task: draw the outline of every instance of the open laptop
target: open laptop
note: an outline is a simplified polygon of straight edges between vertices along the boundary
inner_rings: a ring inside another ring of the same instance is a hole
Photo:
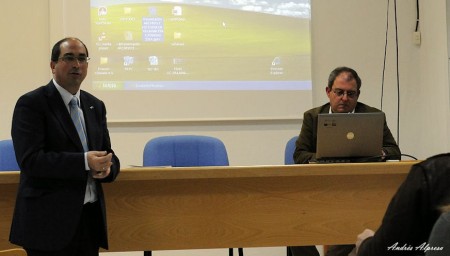
[[[316,159],[318,163],[355,162],[376,162],[382,160],[381,153],[383,140],[384,116],[384,112],[374,112],[372,113],[345,113],[319,114],[318,118],[317,141],[317,146]]]

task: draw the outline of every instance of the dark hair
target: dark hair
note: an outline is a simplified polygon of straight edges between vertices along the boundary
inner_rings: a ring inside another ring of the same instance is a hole
[[[82,43],[86,51],[87,56],[89,56],[88,50],[86,46],[80,39],[73,37],[67,37],[60,40],[53,46],[51,56],[51,61],[56,62],[57,62],[59,57],[61,53],[61,50],[60,45],[64,42],[68,41],[69,40],[77,40]]]
[[[328,87],[331,89],[334,82],[337,76],[344,72],[352,74],[351,75],[350,79],[353,78],[356,80],[357,85],[357,89],[359,90],[361,86],[362,82],[356,71],[348,67],[342,66],[344,67],[338,67],[336,68],[330,73],[328,81]]]

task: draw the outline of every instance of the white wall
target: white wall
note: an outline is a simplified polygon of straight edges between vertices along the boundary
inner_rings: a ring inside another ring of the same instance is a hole
[[[438,153],[446,152],[449,148],[448,125],[449,104],[447,50],[446,4],[444,0],[432,1],[420,1],[420,29],[422,36],[422,45],[414,46],[412,34],[415,28],[416,16],[415,1],[399,0],[397,4],[398,37],[400,86],[400,146],[403,153],[410,154],[422,159]],[[371,0],[350,0],[328,1],[315,0],[312,7],[313,73],[313,104],[318,105],[326,101],[324,90],[329,72],[334,66],[345,65],[353,67],[358,71],[363,81],[360,100],[373,106],[380,107],[382,73],[385,39],[387,8],[387,1]],[[395,138],[397,131],[397,91],[394,13],[393,1],[390,1],[389,14],[389,27],[386,74],[383,107],[391,130]]]
[[[400,145],[402,152],[416,156],[420,159],[449,150],[449,97],[446,4],[446,0],[420,1],[422,43],[419,47],[413,44],[412,35],[415,25],[415,1],[409,0],[397,0],[398,20],[400,89]],[[329,72],[336,66],[346,65],[355,68],[363,79],[361,101],[376,107],[380,107],[382,73],[386,23],[387,1],[373,0],[312,0],[312,54],[313,102],[314,106],[324,103],[327,99],[324,92]],[[298,109],[298,120],[287,119],[275,120],[243,120],[206,122],[126,123],[110,123],[110,129],[113,145],[124,166],[141,164],[142,160],[142,149],[147,140],[155,136],[170,134],[201,134],[217,136],[226,143],[231,165],[282,164],[285,141],[299,132],[302,114],[307,109]],[[50,9],[49,3],[56,0],[26,0],[22,1],[8,0],[1,3],[4,11],[0,19],[0,26],[3,36],[1,41],[2,59],[0,66],[0,77],[2,81],[0,88],[0,139],[10,138],[11,118],[15,102],[20,95],[48,82],[50,78],[49,62],[50,48],[56,39],[65,36],[64,32],[50,34],[50,27],[56,25],[49,22],[50,13],[56,11]],[[385,86],[383,108],[387,115],[389,125],[395,137],[397,130],[397,108],[396,67],[393,0],[389,9],[390,19]],[[67,22],[80,22],[75,20]]]
[[[449,147],[449,102],[447,50],[446,0],[437,0],[423,4],[420,0],[422,44],[418,46],[413,44],[412,35],[415,25],[415,1],[397,0],[398,17],[400,90],[400,145],[403,152],[422,159],[434,154],[447,151]],[[381,107],[381,82],[384,53],[387,6],[387,1],[371,0],[343,0],[337,1],[313,0],[312,5],[312,51],[313,105],[317,106],[327,101],[324,90],[329,72],[336,66],[345,65],[355,68],[363,79],[361,101],[376,107]],[[9,138],[11,116],[16,99],[22,94],[48,82],[50,78],[49,62],[50,48],[57,39],[71,34],[47,18],[63,16],[58,9],[50,9],[61,1],[49,0],[2,1],[5,11],[0,18],[2,30],[5,36],[1,40],[3,60],[1,64],[0,74],[3,84],[0,88],[1,108],[0,139]],[[184,133],[214,135],[224,140],[230,155],[230,163],[234,165],[283,164],[284,143],[300,131],[302,113],[307,109],[298,109],[298,119],[262,120],[244,120],[200,122],[111,123],[110,128],[113,145],[124,166],[141,164],[142,160],[141,152],[146,141],[154,136]],[[393,1],[390,1],[388,45],[383,107],[387,115],[389,125],[395,137],[397,133],[397,103],[394,10]],[[65,21],[75,23],[85,23],[85,19]]]
[[[0,139],[10,138],[11,119],[15,102],[19,96],[47,80],[48,80],[50,72],[49,63],[49,44],[48,7],[48,0],[20,1],[9,0],[0,2],[4,11],[0,17],[0,28],[3,34],[0,43],[1,54],[0,69],[0,78],[1,82],[0,91]]]

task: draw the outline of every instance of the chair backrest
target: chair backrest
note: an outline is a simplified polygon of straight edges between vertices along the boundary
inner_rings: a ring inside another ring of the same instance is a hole
[[[17,162],[14,149],[12,140],[10,139],[8,140],[4,140],[0,141],[0,171],[19,171],[20,169]]]
[[[190,135],[177,135],[173,136],[165,136],[154,138],[147,142],[144,148],[143,159],[143,166],[168,166],[179,167],[202,166],[228,166],[229,164],[227,152],[224,143],[220,140],[216,138],[208,136]]]
[[[450,242],[449,238],[450,234],[450,212],[448,211],[443,213],[442,213],[435,223],[429,237],[428,244],[431,248],[436,248],[440,247],[443,249],[439,251],[428,251],[433,255],[443,255],[447,256],[450,255]]]
[[[295,136],[288,140],[287,144],[286,142],[285,153],[285,162],[284,160],[285,165],[294,164],[294,161],[293,156],[296,146],[296,142],[298,138],[298,136]]]

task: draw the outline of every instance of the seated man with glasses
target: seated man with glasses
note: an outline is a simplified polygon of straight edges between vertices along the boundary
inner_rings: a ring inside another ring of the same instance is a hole
[[[357,101],[360,94],[361,80],[356,71],[347,67],[338,67],[331,72],[326,89],[326,93],[330,102],[323,105],[304,112],[303,122],[300,134],[296,143],[296,147],[293,158],[296,164],[303,164],[315,160],[317,136],[317,125],[318,115],[322,113],[355,113],[380,112],[380,110]],[[379,150],[382,155],[386,155],[390,159],[399,159],[401,152],[385,121],[383,135],[383,148]]]
[[[303,122],[298,140],[296,142],[296,148],[293,156],[296,164],[305,164],[315,160],[316,155],[317,129],[318,115],[322,113],[355,113],[380,112],[380,110],[369,106],[365,104],[358,102],[358,98],[360,94],[361,80],[356,71],[347,67],[338,67],[331,72],[326,89],[326,93],[330,102],[323,105],[304,112]],[[383,146],[380,150],[380,154],[387,157],[385,159],[400,159],[400,150],[385,121],[383,135]],[[326,256],[344,255],[347,256],[352,250],[355,245],[343,245],[341,246],[330,246]],[[319,255],[316,249],[312,247],[290,247],[291,254],[294,256],[312,256]]]

